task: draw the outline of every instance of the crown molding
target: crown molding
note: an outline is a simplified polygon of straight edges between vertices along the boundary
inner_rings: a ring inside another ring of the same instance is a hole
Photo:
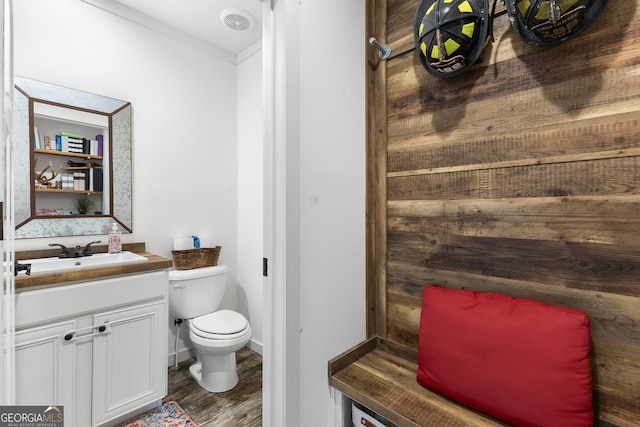
[[[81,0],[81,1],[151,30],[186,44],[237,66],[238,60],[237,55],[210,43],[168,25],[151,17],[115,1],[109,0]]]

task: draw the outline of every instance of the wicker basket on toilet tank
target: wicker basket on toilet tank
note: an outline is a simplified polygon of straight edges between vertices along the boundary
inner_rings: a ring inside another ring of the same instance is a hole
[[[203,248],[183,250],[173,250],[172,253],[174,265],[177,270],[187,270],[204,267],[215,266],[217,265],[221,249],[221,246],[217,246],[213,248]]]

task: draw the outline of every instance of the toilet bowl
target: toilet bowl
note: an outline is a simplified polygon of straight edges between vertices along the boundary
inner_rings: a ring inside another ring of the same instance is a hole
[[[247,345],[252,335],[251,325],[242,314],[226,309],[219,309],[226,286],[227,267],[222,265],[188,270],[169,270],[169,304],[171,313],[177,318],[186,320],[189,330],[189,337],[196,351],[196,360],[189,369],[191,375],[201,387],[210,392],[225,392],[236,386],[238,379],[235,352]]]
[[[252,335],[252,330],[247,320],[240,314],[230,310],[222,310],[188,320],[189,330],[189,337],[197,352],[196,362],[189,369],[191,374],[201,387],[211,392],[222,392],[230,390],[237,385],[238,379],[235,353],[248,343]]]

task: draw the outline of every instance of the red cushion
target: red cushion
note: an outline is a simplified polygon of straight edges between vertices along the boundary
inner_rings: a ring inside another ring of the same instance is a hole
[[[547,305],[539,302],[492,293],[445,289],[428,285],[423,289],[419,336],[417,381],[422,385],[474,409],[516,426],[593,426],[591,366],[589,356],[591,341],[589,319],[582,311]]]

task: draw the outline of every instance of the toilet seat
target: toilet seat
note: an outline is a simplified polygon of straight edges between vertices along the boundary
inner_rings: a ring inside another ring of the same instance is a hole
[[[229,310],[225,309],[194,318],[188,321],[191,331],[196,335],[206,339],[217,340],[231,340],[245,335],[250,327],[248,321],[242,314]]]

